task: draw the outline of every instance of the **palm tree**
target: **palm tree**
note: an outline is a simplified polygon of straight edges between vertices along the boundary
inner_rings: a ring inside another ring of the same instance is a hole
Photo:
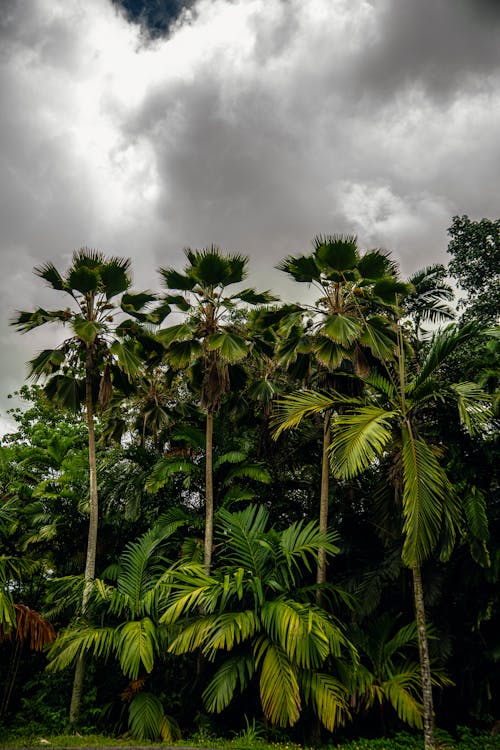
[[[351,637],[357,648],[360,656],[360,663],[355,670],[347,670],[342,676],[352,693],[351,704],[356,711],[369,710],[378,704],[380,710],[382,732],[386,732],[383,709],[385,704],[390,704],[399,718],[410,726],[422,728],[423,707],[419,698],[421,694],[421,677],[418,662],[412,658],[412,652],[418,648],[418,634],[415,622],[398,627],[394,617],[386,612],[378,617],[364,623],[363,627],[354,627],[351,631]],[[434,671],[434,684],[440,685],[451,684],[449,680],[440,675],[438,680]]]
[[[454,311],[450,304],[454,298],[453,288],[446,281],[446,268],[441,264],[433,264],[422,269],[411,275],[408,280],[413,288],[412,292],[405,296],[400,303],[404,315],[409,317],[411,324],[411,343],[415,351],[422,347],[422,335],[427,333],[421,325],[426,322],[434,324],[455,319]]]
[[[399,345],[395,367],[386,362],[386,376],[376,373],[362,379],[367,389],[364,397],[345,397],[340,394],[328,395],[310,391],[293,395],[282,401],[278,419],[282,427],[295,427],[304,415],[341,405],[343,411],[335,417],[335,430],[331,448],[331,467],[335,476],[345,479],[352,478],[367,469],[385,453],[393,453],[393,467],[391,474],[397,505],[401,513],[403,540],[402,561],[412,572],[421,669],[424,712],[423,720],[425,749],[435,749],[432,688],[421,572],[422,563],[441,545],[441,556],[445,559],[451,553],[462,518],[462,511],[452,485],[439,459],[444,449],[432,444],[432,435],[428,435],[433,410],[440,402],[456,404],[460,418],[468,430],[474,431],[490,418],[487,395],[474,383],[447,384],[438,378],[438,371],[448,356],[478,333],[474,324],[459,328],[450,326],[435,335],[417,374],[407,372],[402,332],[398,332]],[[478,506],[475,513],[484,521],[484,507]]]
[[[63,276],[50,261],[36,268],[34,273],[48,283],[51,288],[66,295],[68,308],[48,311],[40,307],[33,312],[19,312],[12,322],[20,332],[27,332],[49,323],[57,323],[70,328],[73,335],[56,348],[44,350],[29,362],[30,376],[35,379],[46,378],[45,392],[64,407],[77,411],[84,404],[88,434],[90,494],[89,525],[82,603],[82,613],[86,612],[93,580],[95,576],[98,521],[98,500],[95,433],[95,409],[98,389],[100,403],[104,406],[110,399],[113,379],[119,380],[121,370],[130,381],[141,367],[141,361],[127,332],[126,322],[117,325],[114,318],[122,309],[141,319],[143,307],[154,299],[151,294],[130,294],[130,260],[116,257],[107,258],[100,252],[83,248],[74,252],[71,264]],[[76,672],[70,711],[70,723],[75,724],[78,718],[83,682],[83,662],[79,661]],[[121,294],[120,307],[112,299]]]
[[[367,372],[369,355],[380,358],[394,357],[395,342],[385,314],[394,305],[397,293],[408,292],[408,286],[397,281],[395,264],[379,249],[360,254],[355,236],[339,235],[316,236],[313,240],[313,252],[308,255],[288,256],[277,267],[299,282],[311,284],[320,296],[313,305],[285,309],[280,332],[286,336],[277,350],[278,360],[286,366],[308,353],[317,365],[316,381],[320,387],[338,389],[343,387],[337,375],[343,371]],[[329,451],[331,436],[331,409],[326,409],[323,418],[323,438],[319,522],[321,531],[325,534],[328,524],[329,480]],[[320,552],[317,576],[318,584],[326,581],[326,556]],[[305,328],[299,322],[304,314],[307,320]]]
[[[247,288],[230,295],[225,294],[227,287],[241,282],[246,278],[248,258],[239,254],[223,254],[215,245],[203,250],[186,249],[185,253],[188,263],[182,274],[171,268],[161,268],[160,272],[168,292],[164,298],[163,307],[173,305],[178,312],[185,314],[184,322],[161,330],[158,335],[165,346],[168,362],[176,369],[190,368],[194,376],[196,369],[200,372],[200,404],[206,415],[205,444],[205,523],[204,556],[206,571],[210,570],[212,551],[214,512],[213,466],[213,427],[214,417],[230,385],[230,365],[243,359],[248,355],[250,343],[240,332],[233,319],[240,304],[261,305],[275,300],[268,292],[258,293],[253,289]]]
[[[337,552],[333,534],[325,535],[320,533],[315,522],[298,522],[281,532],[268,528],[269,514],[263,506],[251,506],[240,512],[219,511],[217,516],[221,555],[210,576],[200,564],[185,563],[172,570],[171,603],[160,621],[177,627],[177,633],[169,647],[171,653],[182,654],[200,650],[211,661],[218,661],[219,666],[202,695],[207,711],[219,713],[224,710],[238,693],[242,693],[253,683],[257,682],[263,714],[268,722],[282,726],[293,726],[299,719],[303,704],[310,706],[324,725],[330,730],[342,724],[348,715],[347,693],[343,685],[323,668],[330,658],[337,659],[345,650],[353,657],[353,651],[339,623],[316,603],[314,587],[304,585],[304,581],[317,564],[318,549],[323,548],[329,555]]]
[[[159,615],[167,606],[169,588],[165,580],[165,573],[168,563],[164,555],[166,543],[184,521],[160,520],[155,526],[136,541],[127,545],[118,562],[103,572],[103,578],[95,580],[91,595],[95,610],[99,615],[101,625],[93,625],[83,620],[76,621],[60,634],[50,651],[49,671],[58,671],[78,662],[85,656],[103,660],[116,659],[123,675],[129,682],[121,697],[129,703],[129,728],[135,738],[171,742],[177,737],[178,728],[174,720],[165,713],[162,704],[154,694],[146,689],[146,684],[156,666],[166,652],[169,644],[168,628],[159,624]],[[61,580],[57,598],[64,602],[65,581]]]

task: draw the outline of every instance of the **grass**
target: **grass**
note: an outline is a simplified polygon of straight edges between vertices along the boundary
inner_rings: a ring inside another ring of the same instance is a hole
[[[58,748],[105,747],[166,748],[165,744],[99,735],[60,734],[53,735],[14,736],[0,739],[0,748]],[[219,748],[223,750],[313,750],[292,742],[270,743],[250,731],[245,731],[240,735],[231,740],[208,735],[196,735],[174,745],[180,750],[187,748]],[[423,750],[423,742],[421,737],[402,732],[391,738],[358,739],[341,743],[333,742],[323,746],[323,750]],[[498,737],[472,732],[466,728],[458,728],[457,737],[452,737],[444,732],[437,732],[436,737],[438,750],[498,750],[500,745]]]

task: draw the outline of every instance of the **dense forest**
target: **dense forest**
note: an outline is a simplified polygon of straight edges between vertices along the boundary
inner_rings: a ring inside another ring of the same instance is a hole
[[[54,308],[17,312],[12,323],[24,334],[52,322],[67,336],[58,347],[36,353],[35,333],[29,381],[17,394],[25,406],[10,410],[17,427],[0,443],[0,728],[25,730],[100,729],[168,742],[198,733],[225,735],[259,723],[270,738],[320,742],[329,737],[382,736],[405,727],[424,734],[426,748],[434,748],[434,725],[453,731],[459,724],[490,730],[500,718],[500,521],[498,419],[500,221],[473,221],[464,216],[452,219],[448,268],[436,263],[402,280],[393,257],[379,250],[362,250],[351,235],[316,236],[305,254],[286,256],[278,268],[309,291],[310,303],[300,305],[245,286],[248,258],[213,247],[186,251],[184,268],[160,268],[157,292],[132,292],[130,261],[84,248],[74,253],[70,268],[59,270],[49,261],[34,271],[53,290]]]

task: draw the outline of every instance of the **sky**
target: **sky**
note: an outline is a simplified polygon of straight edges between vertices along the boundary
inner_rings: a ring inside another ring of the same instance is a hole
[[[64,271],[75,249],[85,246],[133,259],[134,289],[160,290],[158,266],[184,267],[183,247],[216,246],[250,256],[250,284],[294,302],[304,291],[274,268],[285,255],[310,252],[312,236],[322,233],[356,233],[361,250],[377,247],[390,251],[404,277],[432,262],[447,262],[447,230],[454,215],[497,218],[500,212],[500,4],[494,0],[197,0],[188,2],[153,0],[2,0],[0,7],[0,429],[7,427],[8,395],[25,383],[27,360],[55,341],[53,330],[19,334],[8,324],[16,310],[60,306],[60,297],[33,274],[33,266],[49,260]],[[151,24],[150,34],[138,18]]]

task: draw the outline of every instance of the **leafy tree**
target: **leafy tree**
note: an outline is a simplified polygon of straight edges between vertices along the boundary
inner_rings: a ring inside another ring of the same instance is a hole
[[[219,665],[203,695],[206,710],[219,713],[224,710],[238,694],[257,682],[263,713],[268,722],[282,726],[292,726],[298,721],[304,704],[308,705],[328,729],[341,725],[348,716],[347,693],[342,684],[324,669],[330,658],[335,659],[352,650],[343,629],[335,619],[315,602],[315,588],[303,584],[317,563],[318,551],[322,547],[330,554],[335,554],[334,535],[322,535],[314,522],[297,522],[280,533],[268,528],[269,513],[263,507],[251,506],[240,512],[218,511],[220,554],[210,576],[200,564],[181,564],[173,570],[171,602],[161,619],[166,624],[178,624],[177,632],[169,648],[170,653],[181,654],[200,649],[205,656]]]
[[[453,222],[448,231],[450,238],[448,252],[452,257],[449,266],[449,273],[457,280],[459,287],[465,291],[468,296],[459,304],[465,311],[464,315],[465,319],[479,318],[484,325],[498,323],[500,312],[500,219],[494,220],[484,219],[475,222],[465,215],[453,217]]]
[[[205,525],[204,558],[206,569],[210,569],[212,550],[214,507],[213,472],[213,427],[214,417],[230,385],[229,366],[243,359],[248,355],[250,343],[233,322],[238,305],[259,305],[268,303],[274,299],[268,292],[258,293],[249,288],[227,295],[226,287],[242,282],[247,274],[247,257],[237,254],[224,255],[215,245],[203,250],[186,249],[185,254],[188,262],[182,274],[171,268],[160,268],[163,280],[168,291],[163,300],[163,310],[171,305],[186,316],[184,322],[161,330],[157,335],[165,345],[168,363],[176,369],[190,368],[195,381],[196,370],[200,371],[200,404],[206,415],[205,446]]]
[[[445,558],[451,553],[462,519],[461,509],[452,485],[439,459],[443,451],[432,445],[432,436],[426,436],[433,406],[440,402],[456,403],[463,424],[471,431],[478,430],[490,417],[486,396],[475,383],[448,384],[438,380],[436,373],[448,356],[476,333],[476,326],[470,325],[457,329],[451,326],[435,336],[418,374],[407,373],[401,330],[399,337],[397,369],[387,366],[387,376],[376,373],[362,379],[369,390],[362,398],[323,395],[315,392],[303,392],[283,399],[278,419],[283,427],[294,427],[305,414],[341,405],[342,413],[337,413],[331,452],[331,464],[334,475],[340,478],[350,478],[363,472],[388,451],[394,456],[391,477],[395,490],[395,498],[401,510],[403,539],[402,561],[412,572],[416,618],[418,633],[424,709],[423,725],[426,750],[434,749],[433,704],[421,567],[425,560],[441,545],[441,555]],[[484,528],[484,505],[477,497],[477,504],[472,510],[476,519],[476,527]]]
[[[141,309],[154,299],[149,294],[130,294],[129,260],[113,257],[108,259],[100,252],[84,248],[74,252],[71,265],[63,276],[51,262],[35,268],[35,273],[53,289],[64,294],[71,307],[48,311],[40,307],[32,312],[19,312],[13,322],[19,331],[27,332],[49,323],[61,324],[71,329],[73,335],[55,349],[42,350],[29,364],[31,378],[46,378],[45,392],[64,407],[78,411],[83,403],[85,408],[88,436],[90,495],[89,527],[85,568],[85,584],[82,601],[82,611],[86,612],[92,581],[95,575],[98,520],[98,495],[96,462],[95,425],[96,385],[100,382],[99,395],[101,404],[106,404],[110,398],[113,379],[123,381],[122,372],[131,380],[142,364],[130,340],[120,338],[119,333],[127,330],[124,324],[116,326],[115,317],[120,309],[112,299],[121,294],[121,308],[136,316],[141,316]],[[70,722],[74,724],[78,718],[83,680],[83,662],[78,663],[70,711]]]

